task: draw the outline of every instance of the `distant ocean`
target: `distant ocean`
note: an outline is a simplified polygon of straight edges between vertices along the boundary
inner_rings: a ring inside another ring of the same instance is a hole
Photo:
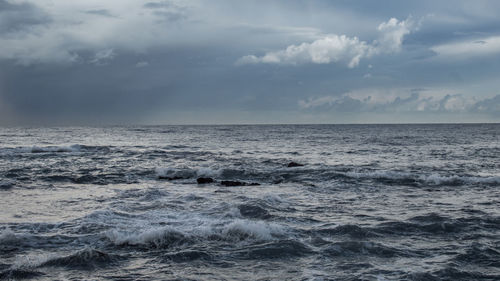
[[[438,124],[432,125],[264,125],[220,126],[155,126],[84,128],[0,128],[0,279],[73,280],[500,280],[500,124]]]

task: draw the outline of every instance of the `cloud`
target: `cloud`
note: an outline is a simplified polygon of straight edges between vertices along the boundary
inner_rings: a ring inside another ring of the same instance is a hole
[[[32,4],[23,2],[21,3],[11,2],[3,0],[0,0],[0,34],[19,32],[19,31],[28,29],[34,26],[44,24],[51,22],[51,18],[44,11],[40,9],[36,6]]]
[[[79,55],[74,51],[68,48],[67,49],[68,44],[67,39],[56,33],[39,33],[27,32],[14,36],[0,37],[0,59],[14,60],[17,64],[27,66],[37,63],[71,63],[79,61]]]
[[[149,2],[144,4],[145,9],[146,8],[153,9],[158,9],[169,8],[173,6],[175,6],[172,2],[168,1],[161,1],[157,2]]]
[[[356,37],[350,37],[346,35],[339,35],[333,34],[325,36],[310,43],[302,43],[299,45],[290,45],[286,49],[277,51],[269,52],[262,56],[248,55],[241,58],[235,63],[239,65],[246,64],[266,63],[273,64],[302,64],[306,63],[325,64],[341,62],[346,64],[350,69],[358,66],[361,59],[384,53],[394,53],[400,51],[403,40],[406,35],[410,33],[413,25],[411,18],[403,21],[400,21],[392,17],[389,21],[381,23],[377,29],[379,33],[379,38],[371,43],[365,41],[361,41]]]
[[[135,66],[138,68],[141,68],[149,66],[149,63],[146,61],[141,61],[137,62]]]
[[[85,11],[85,13],[93,15],[95,15],[107,17],[114,17],[110,11],[106,9],[92,9],[94,10],[89,10]]]
[[[173,22],[187,17],[187,10],[180,4],[167,5],[165,0],[160,8],[149,8],[144,12],[143,3],[131,0],[124,0],[119,3],[111,1],[102,4],[97,10],[94,4],[84,1],[73,1],[69,4],[62,0],[54,0],[52,4],[42,1],[21,2],[0,0],[0,60],[11,60],[20,65],[28,66],[35,64],[71,64],[79,62],[86,54],[109,48],[122,51],[144,52],[150,48],[161,47],[180,42],[188,36],[189,32],[184,33],[178,32],[185,26],[166,26],[164,21]],[[97,64],[102,58],[97,57],[103,53],[91,59],[92,63]]]
[[[342,61],[347,63],[348,67],[352,68],[358,65],[361,58],[365,56],[369,53],[370,46],[365,42],[360,40],[356,37],[348,37],[344,35],[330,35],[324,38],[319,39],[311,43],[303,43],[299,45],[292,45],[283,50],[274,52],[270,52],[261,57],[258,57],[253,55],[245,56],[238,60],[238,64],[266,63],[289,64],[297,64],[308,63],[325,64]]]
[[[395,18],[392,18],[388,21],[380,24],[377,29],[381,34],[378,40],[373,43],[375,51],[379,53],[384,52],[392,53],[400,51],[403,41],[404,37],[410,33],[412,28],[414,24],[410,16],[408,19],[403,21],[399,21]]]
[[[177,4],[172,1],[162,1],[158,2],[148,2],[143,5],[144,8],[153,10],[153,14],[160,17],[164,20],[169,22],[173,22],[183,20],[187,18],[186,11],[186,7]]]
[[[390,0],[388,5],[359,1],[248,1],[150,0],[144,1],[126,0],[91,1],[87,0],[0,0],[0,122],[12,116],[13,123],[20,116],[34,120],[57,118],[65,120],[104,116],[127,118],[154,116],[156,123],[168,123],[181,112],[201,112],[190,120],[204,122],[216,113],[226,117],[225,123],[238,122],[227,108],[273,122],[299,122],[302,115],[326,117],[320,122],[337,122],[338,115],[345,116],[344,122],[374,121],[372,112],[387,112],[388,120],[400,121],[399,116],[408,116],[407,121],[430,120],[425,113],[454,112],[466,121],[473,115],[484,115],[486,121],[499,121],[500,115],[492,115],[499,103],[492,95],[498,93],[500,65],[494,43],[500,21],[491,7],[500,5],[491,1],[472,15],[474,5],[468,1],[404,1]],[[448,59],[437,59],[462,48],[459,43],[471,44],[467,52],[462,51]],[[488,54],[477,59],[461,60],[470,56],[471,52]],[[257,63],[260,67],[234,67],[236,63]],[[438,91],[410,89],[416,88],[447,89]],[[461,21],[447,21],[445,16],[456,17]],[[300,65],[300,67],[275,67],[278,65]],[[418,22],[423,17],[426,23],[419,28]],[[413,20],[400,17],[413,14]],[[297,104],[299,100],[304,104],[300,110]],[[425,16],[434,12],[434,18]]]
[[[109,63],[116,55],[115,51],[112,49],[105,49],[98,51],[89,62],[90,63],[96,65],[105,65]]]
[[[395,91],[389,92],[384,95],[384,91],[371,91],[351,92],[343,94],[339,96],[325,96],[313,98],[298,101],[299,108],[303,110],[347,112],[430,112],[467,113],[476,112],[493,114],[497,115],[500,111],[500,94],[490,98],[467,97],[461,94],[438,94],[435,92],[425,93],[425,90],[415,89],[399,94]]]
[[[431,49],[439,55],[446,57],[450,57],[462,59],[471,57],[491,55],[493,54],[500,53],[500,36],[494,36],[464,41],[443,44],[432,47]]]
[[[498,116],[500,116],[500,95],[496,95],[496,96],[476,102],[472,107],[473,111],[478,112],[488,112],[493,113]]]

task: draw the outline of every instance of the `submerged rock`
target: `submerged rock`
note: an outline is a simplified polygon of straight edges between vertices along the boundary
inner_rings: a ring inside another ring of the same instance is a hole
[[[289,167],[300,167],[305,165],[295,162],[291,161],[293,162],[291,162],[286,166]]]
[[[258,186],[261,184],[257,183],[249,183],[237,181],[231,181],[227,180],[229,181],[221,181],[221,185],[228,186]]]
[[[214,181],[214,179],[209,177],[199,177],[201,178],[197,178],[197,182],[198,184],[202,184],[213,183]]]

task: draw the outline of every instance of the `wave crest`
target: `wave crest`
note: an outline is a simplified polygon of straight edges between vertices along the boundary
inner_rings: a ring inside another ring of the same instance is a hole
[[[145,230],[135,230],[129,231],[125,229],[119,230],[112,230],[105,233],[105,237],[114,245],[138,246],[148,248],[168,248],[179,245],[210,241],[228,241],[235,242],[252,240],[255,241],[271,241],[283,237],[286,233],[285,228],[279,225],[260,221],[254,221],[243,219],[232,219],[230,220],[214,220],[206,222],[194,221],[183,224],[175,228],[171,226],[155,227],[151,227]]]
[[[168,247],[177,244],[181,244],[187,242],[187,238],[186,235],[176,230],[171,227],[162,227],[157,229],[151,229],[147,231],[140,233],[125,233],[114,230],[106,233],[106,237],[116,245],[145,245],[145,246],[149,245],[156,248]]]

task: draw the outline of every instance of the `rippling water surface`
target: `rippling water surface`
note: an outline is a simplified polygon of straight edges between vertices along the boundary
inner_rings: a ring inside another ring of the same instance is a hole
[[[367,125],[175,126],[86,128],[1,128],[0,134],[0,279],[197,280],[500,280],[500,124],[477,125]],[[197,184],[197,178],[213,178],[213,183]],[[293,161],[304,166],[287,167]]]

